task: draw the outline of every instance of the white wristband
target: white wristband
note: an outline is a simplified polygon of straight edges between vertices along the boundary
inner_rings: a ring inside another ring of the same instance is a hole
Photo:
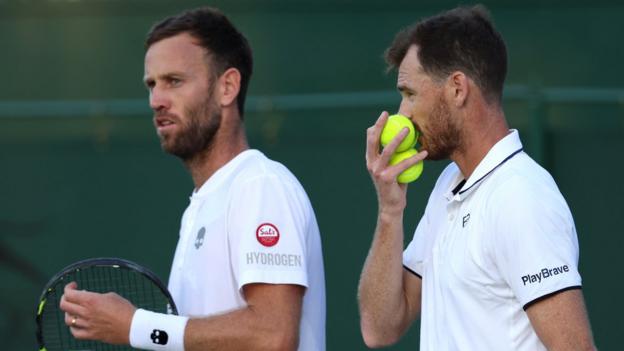
[[[179,351],[184,351],[184,331],[189,317],[157,313],[141,309],[137,309],[134,314],[131,325],[129,338],[131,347],[148,350]]]

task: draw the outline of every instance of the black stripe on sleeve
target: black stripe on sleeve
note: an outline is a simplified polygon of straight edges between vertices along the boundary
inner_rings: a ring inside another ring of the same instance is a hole
[[[409,268],[407,266],[403,265],[404,268],[411,273],[421,279],[422,279],[422,276],[415,272]]]
[[[525,310],[537,302],[541,301],[547,298],[562,292],[569,290],[581,289],[582,288],[579,284],[578,286],[572,286],[561,289],[547,294],[537,298],[527,303],[523,306],[523,310]]]

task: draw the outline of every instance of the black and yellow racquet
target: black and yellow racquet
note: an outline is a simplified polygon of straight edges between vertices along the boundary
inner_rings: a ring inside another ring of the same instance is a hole
[[[177,314],[176,306],[169,292],[156,275],[149,270],[133,262],[117,258],[93,258],[73,263],[54,276],[48,283],[42,292],[36,312],[36,336],[40,351],[84,351],[89,350],[98,351],[111,350],[109,351],[136,350],[128,345],[112,345],[96,341],[78,340],[73,337],[64,321],[64,313],[59,306],[65,285],[71,282],[77,282],[81,289],[99,293],[114,292],[128,300],[137,307],[160,313]]]

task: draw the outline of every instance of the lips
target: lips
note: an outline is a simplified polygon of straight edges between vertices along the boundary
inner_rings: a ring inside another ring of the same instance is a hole
[[[172,129],[175,127],[176,123],[173,117],[169,116],[157,116],[155,117],[154,118],[154,124],[159,135],[167,131]]]

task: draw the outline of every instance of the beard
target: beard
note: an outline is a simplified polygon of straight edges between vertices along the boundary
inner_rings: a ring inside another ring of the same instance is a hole
[[[198,105],[185,108],[183,112],[186,117],[186,122],[177,116],[172,115],[179,125],[179,131],[176,133],[170,133],[159,136],[162,149],[166,152],[176,156],[185,161],[190,160],[201,153],[209,150],[213,145],[215,136],[221,125],[221,112],[217,104],[212,99],[212,93],[203,101],[201,101]]]
[[[441,94],[440,94],[429,116],[426,129],[416,125],[416,127],[423,133],[418,140],[424,150],[427,150],[428,154],[427,159],[436,161],[450,158],[451,154],[459,148],[462,141],[461,132],[461,128],[451,114],[451,110]]]
[[[449,159],[453,152],[457,150],[462,142],[461,128],[451,114],[448,104],[443,97],[440,93],[428,119],[427,127],[424,130],[417,126],[418,129],[423,132],[419,140],[423,148],[428,151],[427,159],[434,160],[438,160]]]

